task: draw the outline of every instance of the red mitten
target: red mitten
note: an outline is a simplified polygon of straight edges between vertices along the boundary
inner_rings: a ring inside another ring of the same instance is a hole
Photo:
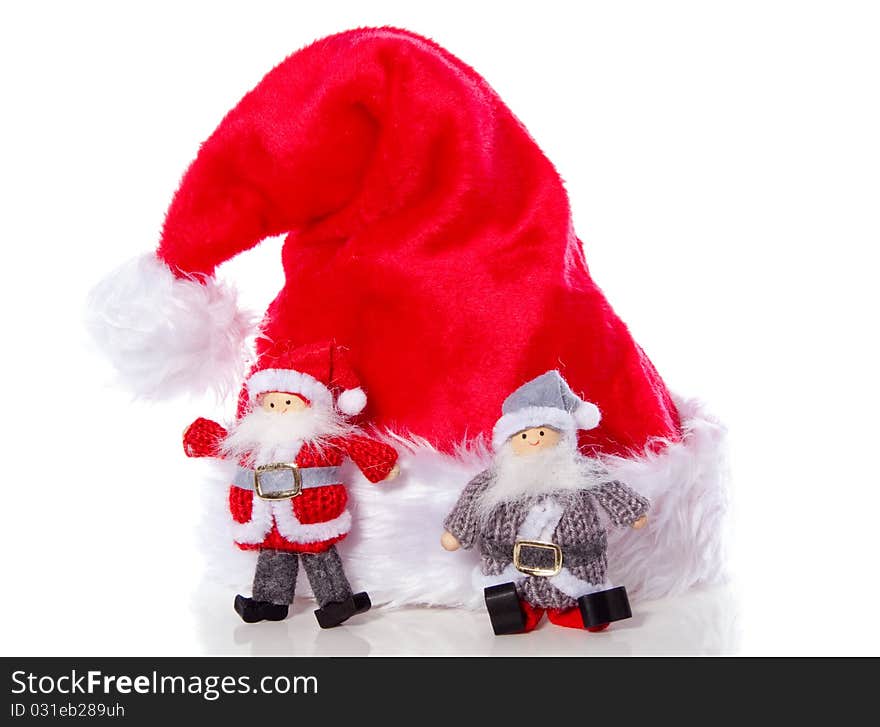
[[[211,420],[199,417],[185,431],[183,437],[183,445],[186,455],[190,457],[218,457],[220,453],[220,444],[227,434],[227,430],[219,424]]]
[[[394,448],[379,441],[359,436],[353,436],[345,439],[342,443],[349,456],[370,482],[376,483],[388,477],[397,462],[398,454]]]

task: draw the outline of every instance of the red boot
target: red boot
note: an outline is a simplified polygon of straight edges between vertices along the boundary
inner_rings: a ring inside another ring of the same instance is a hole
[[[580,610],[576,607],[561,610],[557,609],[549,609],[547,612],[548,619],[553,623],[557,625],[572,628],[585,629],[591,632],[599,632],[607,629],[610,624],[607,623],[591,627],[585,627]]]
[[[544,613],[544,609],[539,607],[534,606],[521,599],[520,605],[525,616],[525,626],[523,630],[523,633],[529,632],[535,629],[539,623]]]

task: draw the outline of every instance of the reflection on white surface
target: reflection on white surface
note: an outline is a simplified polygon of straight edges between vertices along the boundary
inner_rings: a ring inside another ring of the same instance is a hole
[[[493,636],[486,612],[436,608],[376,609],[352,619],[344,625],[330,630],[319,629],[313,616],[314,602],[297,599],[287,620],[273,623],[243,624],[231,607],[234,594],[218,585],[203,583],[196,593],[193,604],[203,653],[233,655],[318,655],[322,656],[413,655],[522,655],[609,656],[674,654],[683,655],[714,655],[734,653],[738,648],[737,603],[728,585],[697,590],[679,597],[634,604],[634,618],[614,625],[608,630],[597,634],[555,626],[546,620],[531,634],[500,637]]]

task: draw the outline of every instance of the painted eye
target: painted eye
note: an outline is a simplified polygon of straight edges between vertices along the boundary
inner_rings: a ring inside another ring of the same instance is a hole
[[[527,439],[527,434],[525,433],[522,434],[522,439]]]
[[[539,433],[539,434],[541,437],[545,436],[545,433],[542,429]]]
[[[291,404],[291,400],[286,400],[286,404],[289,405]]]
[[[274,408],[275,406],[275,404],[274,403],[270,403],[270,408]]]

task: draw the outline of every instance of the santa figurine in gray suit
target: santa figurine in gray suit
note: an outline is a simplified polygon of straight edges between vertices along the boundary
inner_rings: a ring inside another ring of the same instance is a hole
[[[495,634],[523,633],[535,628],[545,612],[554,624],[596,631],[604,630],[611,622],[632,616],[624,587],[612,587],[607,578],[607,529],[611,526],[642,528],[647,522],[648,501],[630,488],[610,477],[600,461],[584,456],[577,447],[577,431],[599,425],[599,408],[575,395],[558,371],[549,371],[521,386],[503,401],[502,415],[493,429],[494,465],[474,477],[466,486],[446,521],[441,543],[448,551],[478,547],[481,556],[480,581]]]

